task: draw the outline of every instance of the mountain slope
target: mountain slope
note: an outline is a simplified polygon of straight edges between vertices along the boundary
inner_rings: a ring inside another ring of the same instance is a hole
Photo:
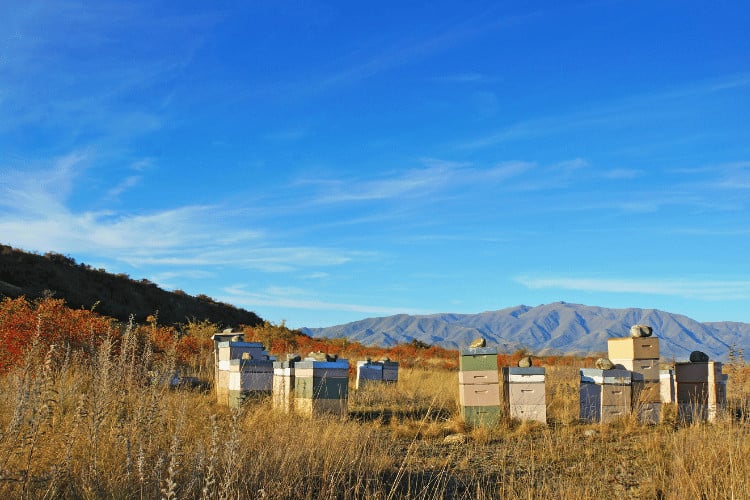
[[[162,324],[174,324],[185,323],[189,320],[207,320],[223,326],[257,325],[262,323],[262,319],[252,312],[219,302],[202,295],[192,296],[180,291],[170,292],[163,290],[147,280],[134,280],[124,274],[116,275],[75,262],[72,258],[54,253],[40,255],[26,252],[0,244],[0,296],[16,297],[23,296],[32,299],[51,294],[55,297],[65,299],[67,306],[74,308],[94,308],[99,313],[127,322],[132,314],[137,322],[144,322],[148,316],[158,312],[158,321]]]
[[[686,360],[692,350],[703,350],[713,359],[726,359],[731,346],[750,351],[750,324],[726,322],[701,323],[685,316],[652,309],[611,309],[559,302],[535,307],[521,306],[475,314],[400,315],[368,319],[326,328],[302,328],[303,333],[319,337],[345,337],[364,344],[386,346],[415,339],[449,348],[466,347],[475,337],[485,337],[490,345],[499,345],[505,352],[525,348],[536,354],[575,354],[580,355],[607,351],[607,338],[628,336],[630,326],[638,323],[652,326],[660,342],[661,357],[669,359]]]

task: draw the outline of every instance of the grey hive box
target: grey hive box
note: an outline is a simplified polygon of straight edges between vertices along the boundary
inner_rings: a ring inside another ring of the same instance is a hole
[[[632,372],[620,369],[607,370],[593,369],[580,369],[580,400],[579,413],[581,421],[607,423],[619,418],[630,415],[632,399]]]

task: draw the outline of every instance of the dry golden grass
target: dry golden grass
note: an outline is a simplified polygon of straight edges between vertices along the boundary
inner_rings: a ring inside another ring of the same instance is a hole
[[[459,415],[456,371],[416,369],[401,369],[398,384],[371,386],[351,392],[349,418],[303,418],[274,411],[269,400],[248,403],[240,412],[216,405],[213,392],[169,389],[165,383],[148,383],[150,364],[127,343],[120,354],[111,357],[105,347],[92,362],[81,362],[50,354],[45,362],[22,367],[0,378],[0,493],[6,498],[426,498],[750,498],[750,436],[747,421],[723,415],[716,423],[679,426],[673,422],[645,427],[631,419],[608,425],[578,424],[577,369],[568,367],[549,367],[547,378],[549,426],[505,420],[494,428],[467,429]],[[730,393],[737,408],[747,408],[746,381],[738,379]],[[158,369],[171,369],[169,356]]]

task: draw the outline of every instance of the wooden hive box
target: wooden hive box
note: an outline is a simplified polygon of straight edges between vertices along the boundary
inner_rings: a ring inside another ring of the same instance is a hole
[[[609,358],[618,368],[625,369],[632,372],[641,374],[645,382],[658,382],[660,379],[660,364],[658,359],[625,359]]]
[[[619,338],[608,338],[608,356],[610,360],[615,359],[621,360],[652,359],[659,359],[660,355],[659,350],[659,339],[655,337],[641,337],[637,338],[629,337],[623,337]]]
[[[681,362],[675,363],[674,370],[676,390],[676,397],[678,408],[678,418],[684,421],[712,421],[726,405],[726,386],[727,376],[722,373],[722,364],[718,362]]]

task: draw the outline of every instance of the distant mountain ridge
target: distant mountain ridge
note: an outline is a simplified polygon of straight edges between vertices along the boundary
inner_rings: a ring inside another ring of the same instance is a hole
[[[387,346],[415,339],[427,343],[455,349],[468,346],[471,341],[480,336],[485,338],[489,345],[497,345],[506,352],[524,348],[537,355],[554,354],[568,354],[581,355],[607,352],[607,338],[629,336],[630,325],[645,324],[654,328],[654,335],[660,339],[660,356],[666,359],[687,360],[691,351],[700,350],[717,360],[726,360],[731,346],[750,352],[750,323],[720,322],[701,323],[686,316],[653,309],[613,309],[560,302],[533,307],[524,305],[476,314],[399,315],[367,319],[325,328],[301,328],[302,332],[315,337],[344,338],[367,345]]]

